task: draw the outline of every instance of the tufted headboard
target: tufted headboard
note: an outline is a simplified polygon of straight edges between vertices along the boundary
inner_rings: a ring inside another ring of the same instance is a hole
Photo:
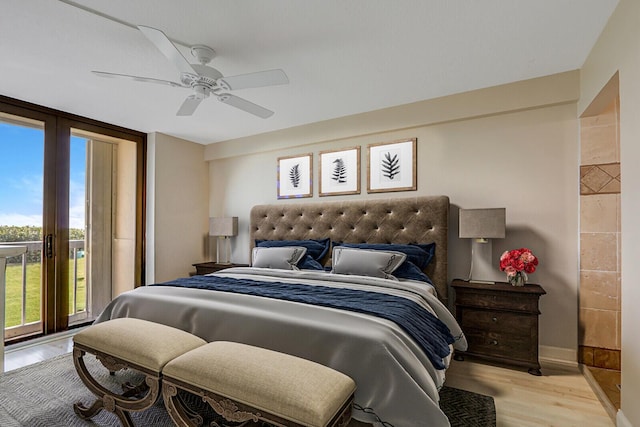
[[[334,242],[361,243],[436,243],[435,257],[425,271],[435,285],[440,300],[446,305],[448,300],[447,283],[447,244],[449,209],[449,198],[445,196],[427,196],[427,197],[347,201],[314,203],[292,203],[254,206],[251,211],[250,220],[251,249],[256,239],[267,240],[291,240],[331,238]]]

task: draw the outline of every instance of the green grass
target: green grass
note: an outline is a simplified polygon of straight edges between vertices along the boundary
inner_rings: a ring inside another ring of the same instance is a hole
[[[21,324],[22,292],[22,268],[21,264],[9,264],[6,268],[5,327],[11,327]],[[41,319],[41,263],[28,263],[26,269],[27,273],[26,296],[26,323],[38,321]],[[81,311],[85,309],[86,305],[85,257],[78,260],[78,288],[76,306],[76,311]],[[73,260],[70,260],[69,273],[69,300],[70,314],[73,306]]]

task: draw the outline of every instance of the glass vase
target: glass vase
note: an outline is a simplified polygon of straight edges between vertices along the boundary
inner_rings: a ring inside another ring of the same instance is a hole
[[[516,274],[512,276],[508,277],[508,279],[509,283],[513,286],[524,286],[526,283],[528,279],[527,274],[523,271],[519,271],[521,272],[516,272]]]

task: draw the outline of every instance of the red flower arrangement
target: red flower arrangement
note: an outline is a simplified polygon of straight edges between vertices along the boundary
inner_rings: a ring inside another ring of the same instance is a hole
[[[538,261],[537,257],[533,255],[531,251],[527,248],[521,248],[509,251],[505,251],[500,258],[500,270],[505,272],[507,274],[507,278],[512,285],[520,285],[520,281],[523,285],[527,279],[527,275],[535,272]]]

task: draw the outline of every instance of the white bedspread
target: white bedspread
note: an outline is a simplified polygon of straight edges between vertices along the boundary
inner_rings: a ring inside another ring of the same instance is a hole
[[[113,300],[95,322],[122,317],[135,317],[168,325],[193,333],[208,341],[226,340],[244,343],[283,352],[314,361],[342,372],[353,378],[357,385],[355,404],[371,409],[380,419],[396,427],[423,426],[448,426],[449,422],[438,406],[438,391],[444,382],[444,371],[435,369],[417,344],[400,328],[391,321],[360,313],[267,298],[208,290],[154,286],[146,286],[124,293]],[[466,341],[453,316],[428,289],[424,284],[356,276],[336,275],[322,272],[269,270],[243,267],[224,270],[214,274],[240,278],[343,287],[388,293],[412,299],[430,310],[444,322],[458,339],[454,345],[461,350],[466,350]],[[374,415],[355,410],[354,418],[364,422],[375,423]],[[450,355],[445,362],[448,367]]]

